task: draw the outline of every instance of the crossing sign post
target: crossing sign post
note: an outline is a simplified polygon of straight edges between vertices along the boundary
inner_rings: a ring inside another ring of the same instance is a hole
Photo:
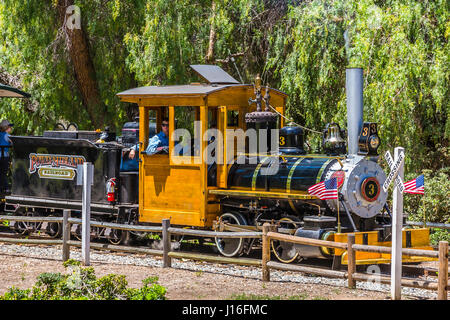
[[[389,187],[389,186],[395,178],[395,181],[393,195],[393,201],[392,230],[392,241],[391,264],[391,299],[396,300],[401,299],[401,280],[402,258],[402,235],[403,201],[403,195],[404,187],[403,183],[404,173],[404,148],[400,147],[396,147],[394,153],[394,158],[393,160],[388,150],[385,154],[385,158],[391,170],[391,171],[383,185],[383,189],[386,193]]]

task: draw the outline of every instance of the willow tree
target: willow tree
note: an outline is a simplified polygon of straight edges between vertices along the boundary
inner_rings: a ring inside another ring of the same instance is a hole
[[[0,4],[0,64],[0,78],[16,83],[33,97],[30,102],[0,102],[0,110],[8,117],[30,132],[46,130],[61,119],[77,122],[82,128],[91,129],[104,123],[120,125],[127,117],[127,107],[121,104],[114,94],[131,87],[154,84],[177,84],[198,81],[197,75],[189,72],[189,64],[212,63],[220,65],[237,79],[250,84],[257,73],[261,74],[264,84],[279,88],[289,95],[289,114],[299,123],[318,130],[332,120],[346,127],[345,70],[348,66],[364,68],[365,121],[379,121],[382,141],[382,151],[400,145],[407,149],[407,172],[419,172],[421,168],[437,169],[450,167],[449,144],[450,133],[449,110],[449,44],[448,2],[444,0],[429,1],[409,0],[334,0],[186,0],[176,1],[154,0],[45,0],[41,1],[3,0]],[[75,34],[62,32],[64,8],[72,3],[80,8],[81,20],[80,39],[85,57],[82,63],[69,45]],[[309,139],[315,152],[320,140],[320,135],[310,134]]]
[[[141,28],[144,1],[112,1],[92,0],[88,1],[60,0],[29,1],[21,0],[5,0],[0,3],[0,36],[2,40],[0,47],[2,52],[0,73],[6,75],[2,78],[16,79],[21,88],[32,94],[31,102],[1,101],[0,107],[4,115],[19,124],[18,128],[29,133],[51,128],[57,122],[61,120],[78,123],[80,127],[85,129],[100,128],[107,124],[114,125],[125,119],[126,111],[115,96],[116,93],[135,85],[134,76],[125,67],[125,60],[127,53],[122,44],[125,33]]]
[[[313,128],[321,128],[327,122],[335,121],[346,127],[345,68],[350,67],[360,67],[364,69],[364,120],[380,122],[380,132],[383,143],[381,151],[400,146],[406,147],[407,170],[419,173],[422,168],[439,169],[450,166],[449,144],[450,132],[449,110],[449,43],[448,2],[443,0],[431,1],[402,0],[382,1],[369,0],[353,1],[338,0],[334,1],[315,0],[305,2],[290,8],[286,22],[277,29],[283,30],[289,25],[288,32],[275,32],[271,42],[276,48],[268,61],[267,68],[279,76],[281,89],[289,94],[289,113],[299,122]]]
[[[246,82],[252,82],[257,73],[263,73],[265,68],[270,36],[274,27],[282,18],[287,11],[289,0],[272,1],[254,0],[186,0],[171,2],[161,0],[149,0],[146,5],[145,16],[145,26],[137,32],[126,34],[125,43],[130,53],[127,62],[128,68],[136,74],[137,81],[141,84],[174,84],[185,83],[197,79],[194,74],[189,73],[189,64],[218,64],[237,79]],[[263,79],[267,82],[271,80],[268,76]],[[235,63],[230,59],[234,57]]]

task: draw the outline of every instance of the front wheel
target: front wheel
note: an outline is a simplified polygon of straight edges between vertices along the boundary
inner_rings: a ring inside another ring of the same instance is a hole
[[[289,263],[293,262],[298,259],[299,253],[296,251],[294,243],[287,242],[274,240],[272,242],[272,249],[277,259],[281,262],[285,263]],[[280,227],[287,230],[291,230],[295,231],[296,229],[300,227],[300,220],[295,217],[284,217],[280,219]]]
[[[125,230],[113,229],[111,229],[111,233],[109,237],[108,238],[109,244],[110,242],[113,246],[114,245],[126,244],[127,240],[129,237],[129,232]]]
[[[246,239],[242,238],[222,238],[216,237],[215,242],[218,249],[221,254],[227,257],[232,257],[241,255],[245,247]],[[238,213],[223,213],[220,218],[224,223],[235,225],[247,225],[246,218],[245,220],[244,216]]]

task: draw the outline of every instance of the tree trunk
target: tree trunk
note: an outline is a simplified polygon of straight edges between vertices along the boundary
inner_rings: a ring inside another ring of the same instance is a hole
[[[209,42],[208,53],[207,51],[206,60],[209,64],[213,61],[214,57],[214,47],[216,39],[215,19],[216,9],[216,4],[214,0],[212,2],[212,13],[210,29]]]
[[[88,41],[85,33],[80,23],[78,24],[72,22],[81,22],[81,13],[78,20],[74,18],[77,12],[72,10],[66,12],[68,8],[74,4],[74,0],[58,0],[58,10],[59,20],[65,36],[65,44],[73,67],[76,83],[82,97],[82,101],[85,108],[95,129],[102,128],[105,116],[105,105],[102,103],[97,81],[95,69],[90,54]]]

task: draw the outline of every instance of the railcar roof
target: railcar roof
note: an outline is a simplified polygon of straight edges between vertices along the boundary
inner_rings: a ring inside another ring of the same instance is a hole
[[[175,105],[200,105],[198,104],[189,104],[201,100],[206,102],[210,105],[248,105],[248,99],[254,96],[254,88],[252,84],[192,84],[188,85],[152,86],[139,87],[127,90],[117,94],[123,102],[133,102],[138,103],[141,101],[152,102],[153,105],[157,105],[160,101],[164,105],[170,105],[172,102]],[[285,93],[273,88],[268,88],[272,99],[279,100],[284,100],[287,96]],[[262,87],[263,96],[268,87]]]
[[[116,94],[120,97],[125,96],[141,96],[164,95],[182,95],[186,94],[191,95],[206,95],[218,90],[222,90],[227,87],[229,87],[232,85],[204,84],[193,84],[189,85],[182,85],[160,86],[149,86],[139,87],[131,89]]]

